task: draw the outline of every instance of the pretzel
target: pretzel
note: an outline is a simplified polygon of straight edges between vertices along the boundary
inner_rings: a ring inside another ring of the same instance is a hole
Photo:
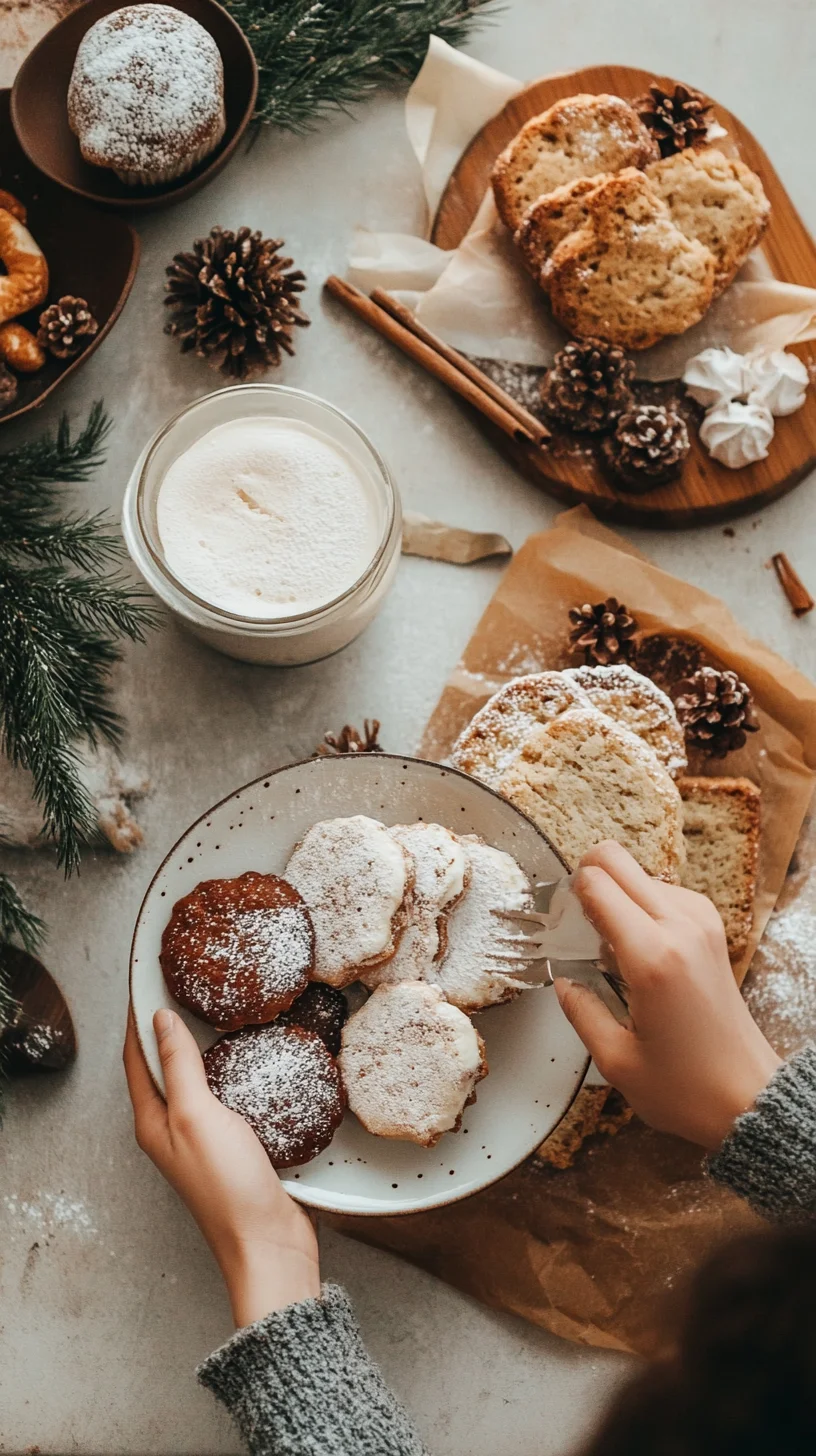
[[[45,301],[48,289],[48,268],[44,255],[23,223],[6,207],[0,207],[0,258],[7,271],[7,276],[0,277],[0,324],[12,319]]]

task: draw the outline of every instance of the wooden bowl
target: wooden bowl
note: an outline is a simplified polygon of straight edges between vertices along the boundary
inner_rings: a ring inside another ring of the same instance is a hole
[[[107,337],[128,298],[138,267],[140,248],[138,235],[124,218],[95,208],[48,181],[32,166],[18,144],[10,118],[10,91],[0,89],[0,175],[3,187],[14,194],[28,208],[28,229],[45,254],[51,274],[47,302],[18,320],[36,333],[41,310],[67,293],[87,299],[100,328],[81,353],[65,361],[50,356],[42,369],[33,374],[18,374],[18,396],[0,416],[0,426],[41,405],[59,384],[82,365]]]
[[[93,166],[83,160],[77,139],[68,124],[67,95],[77,49],[89,28],[100,18],[124,6],[121,0],[86,0],[47,33],[22,64],[12,89],[11,116],[21,146],[33,164],[50,179],[89,201],[115,208],[158,208],[187,197],[216,175],[230,158],[246,130],[254,110],[258,85],[257,65],[251,47],[236,21],[214,0],[173,0],[174,7],[195,19],[215,38],[224,65],[226,131],[218,147],[193,170],[174,180],[152,187],[130,187],[119,180],[112,169]]]

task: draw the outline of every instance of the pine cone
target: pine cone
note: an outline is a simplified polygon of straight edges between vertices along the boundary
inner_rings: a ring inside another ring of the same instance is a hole
[[[599,339],[588,338],[569,342],[556,354],[552,367],[547,371],[541,393],[544,407],[562,423],[572,430],[594,432],[610,429],[621,414],[630,405],[635,367],[622,350]]]
[[[18,391],[18,384],[17,377],[8,369],[4,363],[0,362],[0,411],[7,408],[15,401]]]
[[[569,609],[569,617],[572,627],[570,634],[571,651],[583,651],[585,664],[605,666],[630,661],[633,650],[633,637],[637,629],[637,622],[613,596],[604,601],[593,605],[587,604]]]
[[[709,99],[701,92],[681,84],[668,93],[657,84],[652,82],[647,93],[631,102],[642,121],[655,137],[663,158],[690,147],[703,145],[714,118]]]
[[[619,486],[635,493],[644,493],[681,475],[683,463],[690,450],[690,440],[687,425],[682,415],[671,405],[644,405],[636,405],[619,418],[614,434],[602,441],[603,455]]]
[[[345,725],[339,733],[326,732],[323,741],[315,751],[321,756],[383,752],[378,737],[381,725],[378,719],[369,720],[365,719],[362,735],[353,725]]]
[[[37,342],[59,359],[68,359],[78,354],[98,331],[99,326],[86,300],[77,296],[66,295],[40,313]]]
[[[647,635],[638,644],[632,664],[638,672],[648,677],[672,699],[679,688],[679,684],[695,674],[704,663],[704,654],[701,645],[694,639],[680,635],[656,634]]]
[[[306,284],[303,271],[289,270],[293,259],[278,256],[284,241],[266,238],[244,226],[235,233],[215,226],[207,237],[194,242],[192,251],[176,255],[167,270],[165,306],[175,311],[164,331],[180,340],[182,353],[191,351],[227,376],[242,381],[281,363],[282,351],[293,356],[292,328],[310,323],[300,309],[298,297]]]
[[[731,751],[744,746],[747,733],[757,731],[759,726],[754,717],[750,690],[734,671],[703,667],[679,685],[679,692],[673,701],[679,720],[685,731],[687,741],[702,748],[713,757],[721,758]]]

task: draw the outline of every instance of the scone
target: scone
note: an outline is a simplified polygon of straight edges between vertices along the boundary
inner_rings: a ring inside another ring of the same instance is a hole
[[[644,173],[629,168],[599,186],[592,195],[585,225],[562,240],[552,254],[548,282],[552,311],[559,323],[579,337],[594,336],[632,350],[643,350],[665,337],[685,332],[702,318],[712,302],[717,265],[713,253],[700,242],[687,238],[673,222],[667,206],[654,192]]]
[[[541,196],[580,177],[593,177],[602,172],[616,172],[627,167],[642,167],[659,157],[656,143],[631,106],[616,96],[580,94],[557,102],[545,112],[526,123],[497,160],[493,168],[492,182],[497,208],[502,219],[513,232],[519,228],[527,208]]]
[[[380,986],[344,1027],[339,1064],[348,1105],[368,1131],[376,1135],[409,1141],[431,1148],[445,1132],[458,1130],[465,1106],[474,1099],[475,1085],[488,1073],[483,1042],[467,1016],[446,1001],[439,990],[423,982],[406,981],[393,986]]]
[[[495,912],[503,910],[517,911],[532,910],[534,902],[530,880],[510,854],[486,844],[475,836],[464,836],[462,841],[466,848],[470,873],[469,889],[447,919],[447,944],[443,957],[427,972],[427,979],[442,992],[449,1001],[463,1011],[474,1012],[515,998],[528,984],[516,975],[507,960],[507,926]]]
[[[759,842],[761,792],[758,787],[746,778],[709,778],[688,776],[677,781],[683,804],[684,828],[687,856],[681,879],[684,886],[705,895],[713,902],[723,919],[730,957],[737,960],[744,952],[752,929]]]
[[[394,955],[406,921],[405,900],[413,885],[414,871],[410,856],[381,823],[363,815],[317,822],[294,850],[286,869],[286,877],[309,906],[315,933],[314,979],[342,988],[359,977],[363,969],[381,965]]]
[[[513,679],[490,698],[462,732],[451,750],[450,761],[454,766],[494,787],[519,753],[531,730],[571,708],[590,706],[590,700],[572,675],[568,676],[559,671],[546,671]]]
[[[647,166],[646,175],[652,188],[667,205],[673,222],[687,237],[708,246],[716,261],[715,294],[719,294],[732,279],[763,234],[770,218],[770,205],[758,176],[740,160],[728,158],[715,148],[693,149],[689,148]]]
[[[502,777],[498,789],[541,829],[570,869],[575,869],[584,853],[603,840],[612,839],[622,844],[650,875],[677,883],[685,860],[682,802],[677,787],[652,750],[642,740],[593,708],[573,710],[532,732],[515,764]]]
[[[566,675],[574,679],[586,693],[594,707],[634,733],[651,747],[672,778],[686,772],[687,764],[684,733],[679,724],[672,700],[657,685],[627,664],[607,666],[585,666],[566,670]]]
[[[527,210],[514,236],[514,240],[529,271],[542,287],[546,287],[552,254],[562,240],[586,224],[593,196],[600,185],[606,182],[612,174],[605,173],[594,177],[582,177],[561,186],[537,199]]]
[[[415,879],[412,891],[406,902],[407,922],[394,956],[382,966],[361,974],[362,981],[371,988],[381,984],[391,984],[404,980],[422,980],[444,952],[447,936],[447,913],[465,894],[470,882],[470,869],[464,845],[451,831],[435,823],[418,823],[393,827],[389,832],[409,854],[414,865]]]

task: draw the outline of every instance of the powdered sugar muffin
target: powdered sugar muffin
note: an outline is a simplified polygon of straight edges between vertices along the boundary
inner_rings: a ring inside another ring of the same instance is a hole
[[[124,184],[149,186],[165,183],[190,171],[216,148],[226,129],[223,66],[218,46],[208,31],[188,15],[164,4],[128,5],[101,18],[87,32],[78,49],[68,92],[68,119],[86,163],[112,169]]]
[[[475,1084],[487,1073],[483,1042],[467,1016],[446,1001],[439,990],[423,982],[405,981],[394,986],[380,986],[344,1027],[339,1062],[347,1102],[364,1127],[375,1135],[410,1141],[431,1148],[445,1132],[458,1130],[465,1106],[474,1099]]]

